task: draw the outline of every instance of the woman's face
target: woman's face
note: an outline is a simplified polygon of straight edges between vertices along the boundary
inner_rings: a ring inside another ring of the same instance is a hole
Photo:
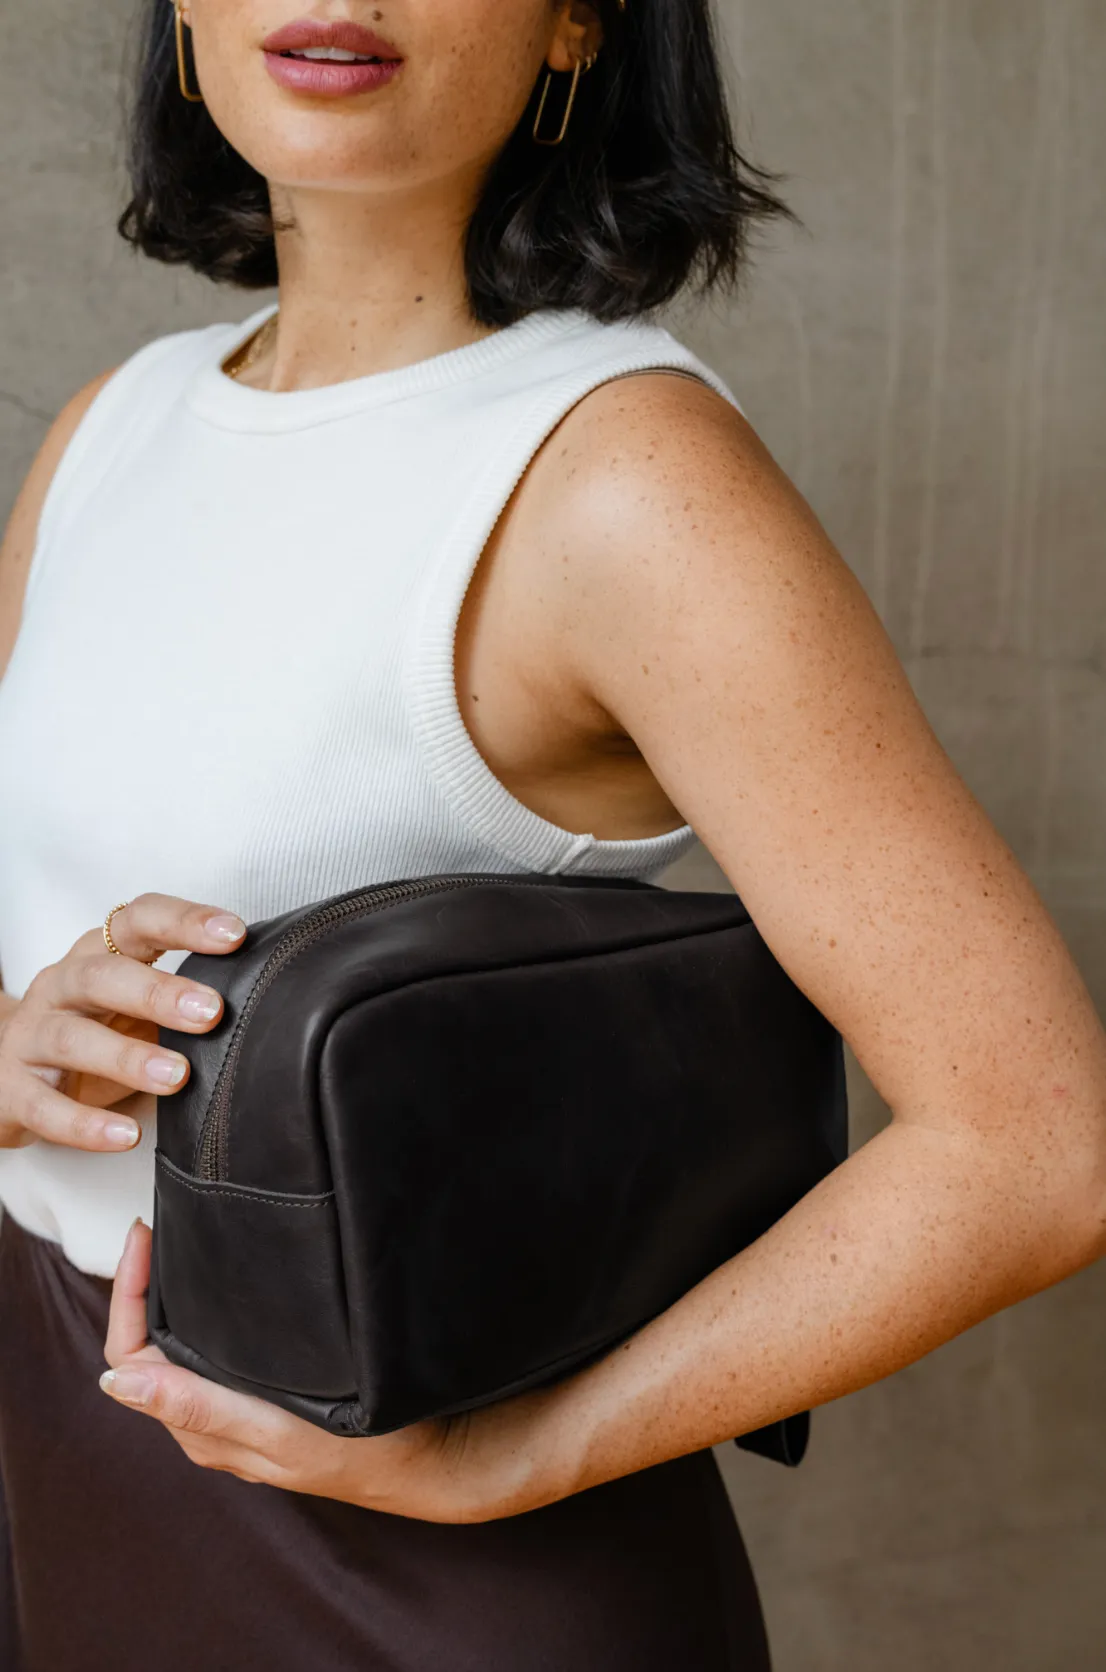
[[[199,81],[210,116],[235,149],[275,186],[371,192],[481,176],[520,120],[544,65],[565,70],[600,46],[598,17],[585,0],[186,0],[184,19],[190,25]],[[319,60],[317,53],[336,51],[383,63]]]

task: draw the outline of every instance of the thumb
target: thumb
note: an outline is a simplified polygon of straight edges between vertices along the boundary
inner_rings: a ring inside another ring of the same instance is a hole
[[[142,1353],[127,1358],[116,1367],[105,1372],[99,1380],[102,1390],[121,1403],[141,1410],[173,1428],[189,1433],[210,1435],[220,1431],[209,1384],[194,1374],[169,1365],[160,1354],[155,1358]]]
[[[152,1416],[174,1431],[234,1442],[244,1446],[260,1446],[280,1436],[289,1419],[276,1407],[254,1397],[234,1392],[180,1367],[171,1365],[156,1348],[149,1347],[130,1355],[100,1378],[100,1388],[118,1401]]]

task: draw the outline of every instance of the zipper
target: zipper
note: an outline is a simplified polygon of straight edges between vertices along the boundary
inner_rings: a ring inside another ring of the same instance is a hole
[[[269,986],[284,967],[303,950],[325,936],[335,926],[406,901],[506,879],[523,886],[548,886],[555,877],[507,878],[502,874],[467,873],[400,883],[386,883],[352,891],[333,900],[304,917],[279,940],[264,963],[242,1009],[214,1087],[197,1148],[199,1178],[209,1182],[227,1181],[229,1124],[234,1080],[247,1025]]]

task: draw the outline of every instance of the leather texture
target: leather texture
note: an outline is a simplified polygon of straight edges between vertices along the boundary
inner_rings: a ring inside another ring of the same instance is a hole
[[[846,1157],[847,1115],[842,1039],[777,962],[736,895],[676,892],[633,881],[537,875],[402,880],[255,924],[233,955],[188,957],[180,971],[217,988],[226,1002],[221,1025],[203,1037],[160,1031],[193,1065],[187,1087],[160,1103],[151,1334],[172,1360],[269,1399],[339,1434],[378,1434],[548,1384],[603,1356],[763,1232]],[[737,1442],[790,1465],[802,1459],[810,1420],[803,1412]]]
[[[339,1392],[352,1399],[356,1394],[334,1193],[311,1196],[281,1194],[189,1178],[162,1156],[157,1157],[157,1201],[159,1212],[159,1279],[164,1303],[182,1340],[200,1338],[214,1362],[235,1367],[243,1377],[259,1384],[275,1381],[288,1392],[316,1397]],[[222,1296],[217,1310],[211,1310],[210,1296]]]

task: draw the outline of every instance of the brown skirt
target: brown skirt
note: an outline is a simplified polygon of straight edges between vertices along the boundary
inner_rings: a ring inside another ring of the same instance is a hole
[[[465,1527],[425,1522],[253,1485],[194,1466],[156,1422],[116,1405],[99,1390],[110,1285],[76,1270],[53,1244],[27,1234],[7,1218],[0,1236],[0,1667],[9,1672],[386,1672],[768,1672],[769,1657],[755,1583],[715,1458],[709,1449],[624,1477],[523,1515]]]

